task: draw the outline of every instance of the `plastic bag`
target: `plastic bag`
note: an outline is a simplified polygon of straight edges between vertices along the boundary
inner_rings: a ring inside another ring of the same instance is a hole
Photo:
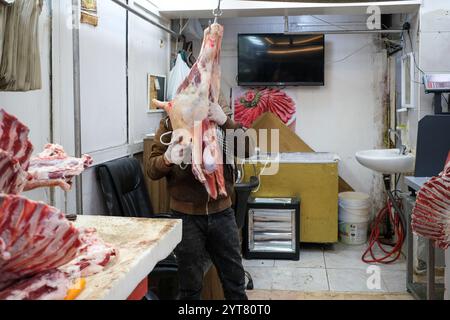
[[[199,20],[197,19],[189,19],[186,26],[184,32],[183,30],[183,35],[190,39],[202,40],[204,35],[204,30]]]
[[[172,70],[169,75],[168,84],[168,90],[167,92],[168,100],[172,100],[176,95],[178,89],[181,85],[183,81],[187,78],[190,72],[190,68],[188,66],[183,60],[181,54],[178,54],[175,66]]]

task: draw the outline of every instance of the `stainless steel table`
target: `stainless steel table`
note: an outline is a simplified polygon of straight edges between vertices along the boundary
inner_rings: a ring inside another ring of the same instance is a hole
[[[443,285],[435,283],[435,249],[433,240],[427,239],[426,240],[428,248],[427,253],[427,284],[415,283],[413,278],[414,272],[413,232],[411,225],[411,216],[413,207],[416,200],[415,193],[419,191],[422,186],[431,178],[425,177],[413,177],[407,176],[405,179],[405,183],[413,193],[413,195],[404,198],[404,204],[405,210],[403,210],[406,219],[407,225],[407,289],[416,299],[429,300],[443,299],[445,289]]]

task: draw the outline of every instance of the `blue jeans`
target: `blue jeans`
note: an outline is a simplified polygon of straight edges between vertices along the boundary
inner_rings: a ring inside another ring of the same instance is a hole
[[[189,215],[177,212],[172,212],[173,217],[177,219],[182,219],[183,223],[183,233],[182,240],[175,251],[179,270],[180,300],[200,300],[204,274],[205,258],[210,257],[218,272],[224,292],[226,300],[247,300],[245,289],[245,277],[240,250],[240,243],[237,225],[236,224],[234,211],[230,208],[222,212],[209,215]]]

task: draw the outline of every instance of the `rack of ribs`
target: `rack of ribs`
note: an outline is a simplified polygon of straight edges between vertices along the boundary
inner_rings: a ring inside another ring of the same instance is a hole
[[[74,259],[78,249],[82,244],[79,231],[67,220],[62,212],[55,208],[40,202],[36,202],[17,195],[0,195],[0,290],[16,280],[60,267],[68,263]]]
[[[205,30],[203,43],[200,54],[196,63],[192,68],[190,73],[181,85],[174,100],[169,102],[162,102],[154,100],[155,105],[167,112],[173,126],[172,142],[178,142],[189,145],[191,152],[192,171],[197,180],[203,184],[211,198],[216,199],[220,196],[227,196],[223,172],[223,155],[217,135],[217,124],[208,119],[208,114],[211,103],[218,103],[220,92],[221,71],[220,62],[221,45],[224,31],[221,25],[214,23]]]
[[[0,193],[17,194],[21,192],[24,189],[27,182],[28,173],[27,172],[31,155],[33,151],[33,147],[28,138],[29,133],[29,129],[15,117],[7,113],[2,109],[0,109]]]
[[[117,250],[102,240],[94,228],[78,229],[65,218],[64,214],[57,209],[39,202],[35,202],[16,195],[0,195],[0,299],[20,300],[63,299],[72,283],[78,279],[88,277],[103,271],[118,255]]]
[[[435,241],[436,246],[443,249],[447,249],[450,245],[450,160],[443,171],[437,176],[428,181],[418,192],[415,206],[413,210],[412,221],[412,228],[415,233],[424,237]]]

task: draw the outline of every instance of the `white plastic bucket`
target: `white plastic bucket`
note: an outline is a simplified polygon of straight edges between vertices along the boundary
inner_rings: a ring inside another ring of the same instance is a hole
[[[366,194],[354,192],[346,192],[339,195],[339,237],[342,243],[353,245],[360,245],[367,242],[367,236],[370,217],[370,197]]]
[[[362,209],[360,208],[366,209],[364,208],[370,207],[370,196],[366,194],[357,192],[344,192],[339,194],[339,204],[344,207],[347,208]]]

